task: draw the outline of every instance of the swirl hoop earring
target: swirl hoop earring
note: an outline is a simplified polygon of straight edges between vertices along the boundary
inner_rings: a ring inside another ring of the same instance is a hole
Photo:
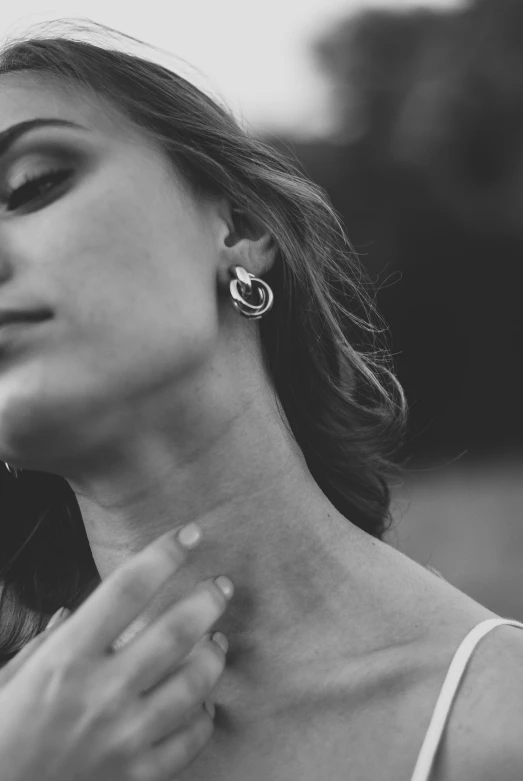
[[[274,298],[272,289],[266,282],[250,273],[240,266],[233,266],[228,270],[232,278],[229,285],[232,302],[236,310],[246,318],[255,320],[260,319],[272,308]],[[255,298],[256,303],[252,303],[245,298]]]
[[[10,465],[6,462],[4,462],[5,466],[7,470],[14,478],[18,478],[22,470],[17,469],[17,468]]]

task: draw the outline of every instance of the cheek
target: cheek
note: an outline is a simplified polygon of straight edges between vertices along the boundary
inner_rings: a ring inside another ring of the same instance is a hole
[[[193,372],[199,372],[212,357],[218,337],[218,314],[214,297],[193,279],[186,278],[183,284],[172,290],[167,285],[168,280],[158,285],[159,280],[150,277],[145,281],[138,297],[133,290],[121,290],[117,299],[98,290],[86,291],[83,301],[59,329],[58,320],[54,356],[51,348],[48,353],[54,373],[61,374],[67,388],[67,378],[73,378],[79,394],[106,397],[108,401],[136,397],[160,386],[188,380]]]
[[[88,363],[105,362],[113,373],[140,366],[159,367],[162,371],[179,372],[208,353],[217,337],[218,323],[215,275],[207,237],[184,204],[153,189],[149,197],[129,182],[126,198],[122,198],[122,186],[116,191],[109,186],[101,192],[83,194],[81,204],[64,198],[64,213],[56,216],[56,220],[68,228],[61,234],[59,246],[45,248],[45,257],[59,257],[62,261],[51,268],[58,292],[57,308],[71,327],[71,343],[80,342],[80,354],[90,357]]]
[[[107,211],[93,203],[79,214],[78,206],[54,215],[36,241],[33,233],[31,246],[39,251],[33,265],[43,283],[37,288],[48,292],[49,303],[56,314],[42,338],[22,354],[16,356],[9,368],[0,376],[0,447],[18,441],[36,457],[45,443],[55,442],[58,448],[63,431],[68,446],[75,432],[82,432],[79,442],[85,444],[86,430],[93,434],[98,425],[111,419],[125,401],[137,402],[164,387],[175,404],[176,383],[188,381],[212,360],[218,336],[218,315],[215,284],[205,245],[188,231],[170,232],[157,216],[156,223],[129,219],[130,210],[119,204]],[[62,231],[50,231],[50,224],[68,226]]]
[[[82,297],[84,288],[94,298],[88,304],[95,312],[97,308],[97,300],[105,310],[109,301],[117,316],[126,317],[137,316],[141,308],[181,306],[187,297],[200,298],[199,285],[204,284],[210,266],[206,253],[208,249],[196,226],[175,201],[169,209],[165,202],[155,203],[143,196],[138,198],[131,193],[124,199],[119,192],[107,188],[85,195],[81,198],[64,199],[65,208],[62,214],[57,214],[55,221],[68,227],[62,234],[57,247],[46,246],[45,257],[59,257],[57,279],[64,302]]]

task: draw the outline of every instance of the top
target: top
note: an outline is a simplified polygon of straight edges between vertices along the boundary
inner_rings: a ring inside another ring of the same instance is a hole
[[[472,628],[461,643],[453,657],[443,684],[428,728],[420,750],[411,781],[429,781],[430,775],[434,761],[454,699],[470,658],[476,646],[482,637],[497,626],[505,624],[518,627],[523,629],[523,623],[512,619],[496,618],[490,618],[482,621]]]

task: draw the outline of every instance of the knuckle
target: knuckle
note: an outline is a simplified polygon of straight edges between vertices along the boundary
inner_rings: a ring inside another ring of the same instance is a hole
[[[213,732],[214,726],[210,718],[206,715],[204,711],[200,710],[198,714],[179,737],[177,747],[178,763],[180,767],[185,767],[199,754],[208,742]]]
[[[162,622],[154,628],[154,648],[155,656],[162,659],[175,658],[178,647],[183,645],[184,638],[183,635],[183,629],[179,632],[177,627],[166,622]]]
[[[156,698],[154,702],[154,707],[150,709],[147,719],[147,726],[155,732],[155,734],[162,731],[166,725],[170,725],[175,721],[173,717],[173,702],[169,701],[165,698]]]
[[[163,540],[161,545],[153,544],[142,550],[112,574],[112,586],[118,597],[133,604],[143,602],[144,596],[155,591],[168,577],[174,573],[185,560],[186,554],[182,546],[174,541],[170,542]]]
[[[205,693],[208,687],[208,682],[205,675],[203,675],[201,670],[197,669],[193,666],[189,666],[180,681],[181,698],[188,706],[199,701]]]
[[[166,698],[155,698],[152,703],[148,703],[146,710],[140,716],[141,731],[150,747],[162,742],[171,729],[177,729],[180,725],[180,719],[175,712],[175,709],[172,701],[167,702]]]
[[[167,622],[162,628],[161,632],[162,638],[161,642],[165,645],[166,651],[171,654],[177,649],[189,649],[196,643],[198,636],[198,629],[196,625],[196,620],[187,620],[185,616],[174,615],[172,620]]]
[[[134,753],[132,750],[130,745],[124,740],[119,737],[115,737],[107,743],[105,755],[111,766],[119,769],[126,768],[132,764]]]
[[[129,708],[129,697],[125,689],[114,679],[109,680],[108,675],[83,677],[81,685],[77,687],[79,694],[83,701],[83,709],[90,722],[101,730],[107,730],[110,735],[113,729],[117,731],[121,730],[123,721],[127,717]]]
[[[151,587],[151,583],[152,579],[149,573],[151,571],[141,562],[137,563],[133,561],[133,566],[123,567],[114,574],[115,579],[114,583],[115,589],[118,593],[118,597],[125,602],[138,603],[142,603],[144,596],[144,592],[149,591]]]
[[[214,722],[202,708],[199,712],[191,728],[186,732],[186,741],[185,752],[189,760],[202,750],[210,738],[214,729]]]
[[[142,741],[139,730],[137,730],[135,725],[128,724],[118,728],[118,733],[112,741],[111,750],[111,755],[127,763],[131,763],[140,752],[142,748]]]
[[[221,649],[211,642],[208,646],[202,648],[201,653],[202,659],[201,661],[202,673],[210,684],[214,684],[224,670],[225,664],[225,655]]]
[[[166,613],[163,619],[160,632],[165,635],[165,642],[170,644],[170,648],[178,646],[184,648],[193,647],[203,634],[224,611],[227,605],[227,601],[219,588],[211,584],[206,584],[195,591],[181,603],[176,604],[173,610]]]
[[[195,656],[192,664],[188,665],[182,679],[183,688],[190,702],[197,702],[215,685],[223,669],[223,663],[215,652],[211,649],[201,648]]]
[[[154,757],[155,770],[152,778],[156,779],[160,774],[163,779],[164,774],[183,771],[196,757],[203,749],[209,741],[213,733],[214,725],[203,709],[199,708],[195,716],[186,725],[183,730],[165,741],[163,751],[160,743],[160,753]],[[167,776],[174,779],[174,775]],[[146,780],[149,781],[149,775]]]
[[[200,629],[203,627],[207,628],[213,624],[216,619],[222,615],[227,606],[227,600],[219,588],[212,581],[204,584],[189,598],[184,611],[185,615],[185,619],[187,623],[197,624]]]
[[[123,715],[127,713],[133,699],[127,688],[126,679],[111,675],[111,668],[107,668],[105,675],[98,679],[97,688],[98,688],[97,701],[101,703],[105,712],[116,721],[122,719]]]
[[[58,648],[54,654],[46,655],[42,665],[42,671],[51,683],[51,679],[55,686],[70,687],[75,683],[81,683],[85,675],[85,665],[84,660],[74,655],[65,648]]]

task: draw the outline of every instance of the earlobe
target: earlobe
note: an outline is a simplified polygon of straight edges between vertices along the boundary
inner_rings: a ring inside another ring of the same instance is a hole
[[[258,320],[269,312],[272,307],[273,301],[273,292],[269,285],[263,280],[248,272],[242,266],[234,266],[229,269],[229,273],[231,278],[230,285],[230,291],[232,302],[235,308],[240,314],[249,319]]]

